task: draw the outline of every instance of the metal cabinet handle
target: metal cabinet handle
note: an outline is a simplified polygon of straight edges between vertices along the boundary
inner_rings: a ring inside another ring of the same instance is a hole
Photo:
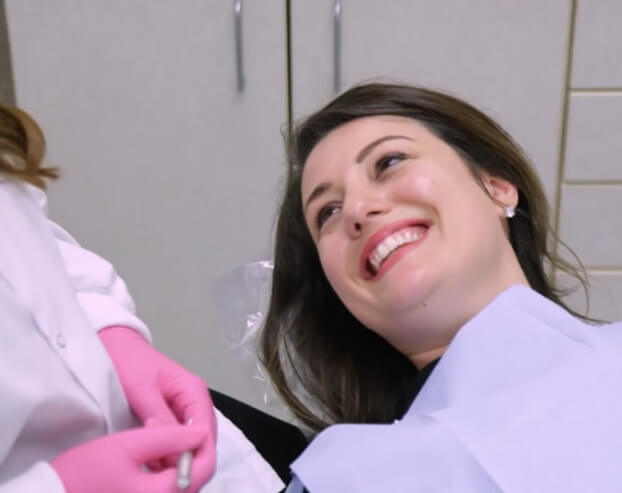
[[[235,43],[236,66],[237,92],[243,92],[245,86],[245,82],[243,62],[243,45],[242,22],[242,0],[234,0],[234,21]]]
[[[342,5],[341,0],[334,0],[333,8],[334,24],[334,76],[333,81],[335,94],[341,91],[341,37]]]

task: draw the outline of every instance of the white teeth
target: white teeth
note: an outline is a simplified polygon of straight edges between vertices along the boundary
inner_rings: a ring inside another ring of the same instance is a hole
[[[385,258],[394,248],[390,248],[388,244],[387,245],[387,240],[384,240],[376,249],[378,253],[381,258]]]
[[[398,245],[402,244],[401,242],[402,240],[400,235],[396,233],[396,235],[388,237],[383,243],[385,244],[389,251],[393,250],[393,249],[397,248]]]
[[[368,259],[373,268],[377,271],[382,262],[387,258],[389,254],[397,248],[405,244],[414,242],[420,239],[423,235],[423,233],[419,231],[415,232],[406,228],[405,230],[395,233],[384,239],[374,250],[370,255]]]

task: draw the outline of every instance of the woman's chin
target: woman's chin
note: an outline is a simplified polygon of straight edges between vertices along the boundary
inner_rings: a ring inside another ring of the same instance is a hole
[[[429,295],[430,289],[429,271],[422,269],[401,269],[396,264],[394,272],[388,272],[378,293],[382,301],[382,304],[387,307],[387,311],[392,312],[411,312],[418,308],[423,308]]]
[[[418,320],[425,318],[425,313],[429,303],[429,298],[431,291],[428,284],[421,279],[416,281],[413,279],[402,279],[398,282],[391,283],[384,289],[377,300],[380,307],[381,307],[375,318],[373,326],[378,327],[383,327],[383,331],[387,330],[400,332],[407,328],[412,329],[413,325]]]

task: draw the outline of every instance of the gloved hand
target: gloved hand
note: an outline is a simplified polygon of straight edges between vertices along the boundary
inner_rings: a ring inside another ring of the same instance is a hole
[[[156,426],[125,431],[106,436],[75,447],[63,453],[50,463],[60,478],[67,493],[146,493],[177,493],[176,468],[168,468],[158,472],[149,472],[142,467],[145,463],[200,447],[210,432],[205,427],[193,426],[189,427],[177,424]],[[192,470],[192,485],[186,492],[196,493],[203,484],[199,471]]]
[[[215,468],[215,448],[217,429],[215,414],[206,384],[201,378],[182,367],[153,348],[141,334],[131,328],[115,326],[99,330],[99,336],[112,360],[129,404],[134,413],[148,426],[170,423],[187,423],[192,419],[192,427],[207,428],[209,432],[195,454],[192,463],[192,475],[197,477],[204,485],[211,477]],[[177,457],[170,456],[164,463],[170,466],[176,464]]]

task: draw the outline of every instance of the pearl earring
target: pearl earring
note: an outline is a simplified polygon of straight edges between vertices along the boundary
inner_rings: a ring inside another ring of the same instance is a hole
[[[505,216],[508,218],[512,218],[515,216],[516,212],[515,207],[511,206],[505,206],[504,208]]]

